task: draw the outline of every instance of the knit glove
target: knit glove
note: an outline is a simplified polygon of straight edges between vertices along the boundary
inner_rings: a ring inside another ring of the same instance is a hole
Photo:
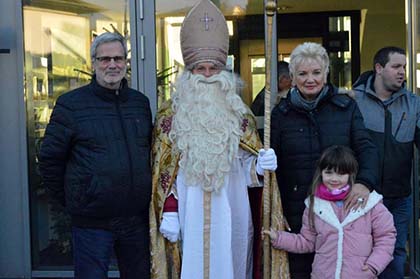
[[[277,169],[277,158],[275,153],[273,149],[269,148],[271,149],[266,150],[264,149],[260,149],[259,152],[256,166],[256,170],[257,174],[262,176],[263,175],[265,170],[274,171]]]
[[[179,239],[180,229],[178,214],[177,212],[163,212],[163,217],[159,230],[163,236],[171,242],[173,243],[177,241]]]

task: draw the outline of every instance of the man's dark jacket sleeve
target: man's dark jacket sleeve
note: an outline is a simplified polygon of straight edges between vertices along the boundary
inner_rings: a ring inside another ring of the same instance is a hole
[[[54,108],[42,142],[39,158],[39,168],[43,182],[50,196],[64,206],[65,205],[64,192],[64,177],[69,151],[70,153],[72,139],[74,132],[71,109],[62,101],[62,98],[58,98],[57,102]]]

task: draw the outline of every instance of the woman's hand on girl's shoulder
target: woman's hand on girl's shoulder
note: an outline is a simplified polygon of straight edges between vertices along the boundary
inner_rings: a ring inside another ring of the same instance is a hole
[[[359,207],[363,208],[366,206],[370,192],[368,188],[364,185],[359,183],[355,183],[351,188],[351,190],[345,200],[345,208],[347,211],[350,210],[355,210],[359,209]]]

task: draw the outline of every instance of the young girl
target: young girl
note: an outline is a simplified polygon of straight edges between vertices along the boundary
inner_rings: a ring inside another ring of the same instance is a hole
[[[303,216],[300,234],[295,234],[282,231],[264,230],[263,235],[269,235],[273,246],[293,253],[306,253],[315,252],[315,257],[312,266],[311,278],[333,278],[340,279],[350,278],[354,279],[375,278],[381,273],[392,259],[395,241],[396,231],[394,227],[392,216],[381,202],[382,196],[374,191],[369,195],[367,205],[363,208],[346,212],[343,205],[344,201],[354,182],[358,168],[358,164],[351,150],[343,146],[333,146],[326,149],[320,157],[309,196],[305,201],[306,208]]]

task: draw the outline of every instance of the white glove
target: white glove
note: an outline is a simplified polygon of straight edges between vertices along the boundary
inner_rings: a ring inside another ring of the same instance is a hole
[[[266,151],[265,149],[260,149],[259,152],[256,167],[256,173],[262,176],[263,175],[265,170],[274,171],[277,169],[277,158],[275,153],[273,149],[272,150],[271,148]]]
[[[178,213],[176,212],[163,212],[163,217],[159,230],[163,236],[171,242],[173,243],[177,241],[179,237],[180,231],[180,226],[179,222]]]

